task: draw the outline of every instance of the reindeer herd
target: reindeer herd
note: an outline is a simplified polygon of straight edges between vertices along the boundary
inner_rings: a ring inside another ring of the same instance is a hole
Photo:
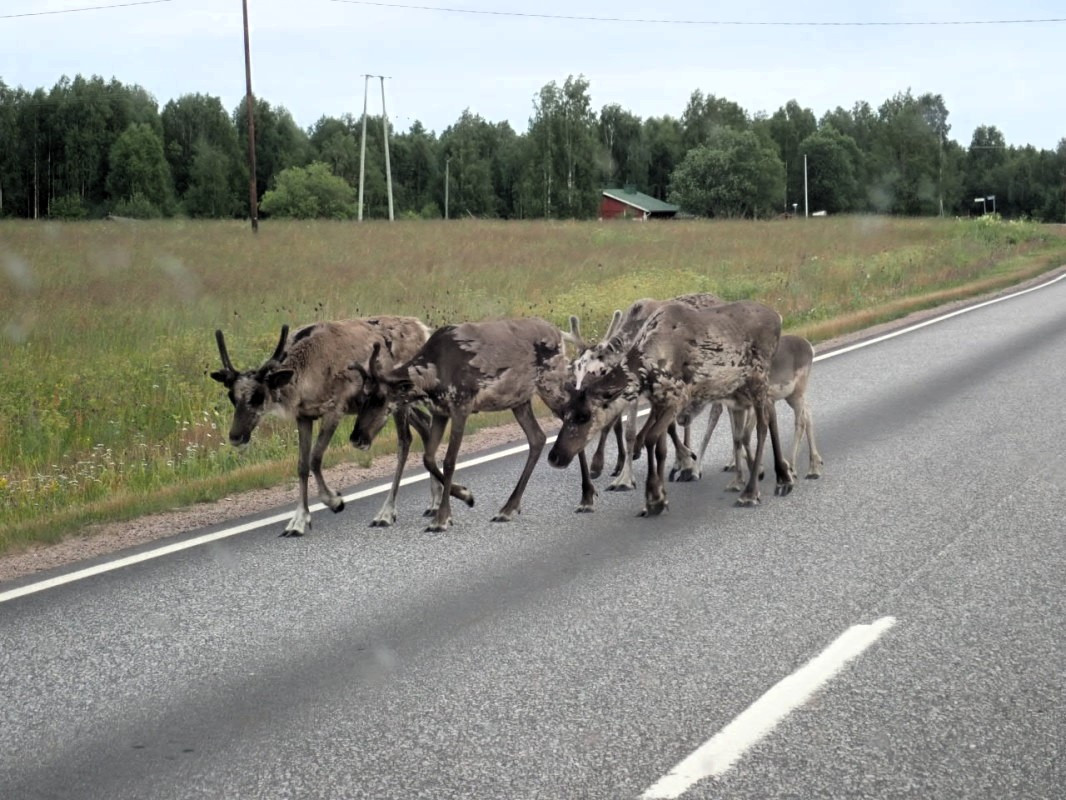
[[[723,410],[729,411],[736,476],[727,488],[739,491],[738,505],[758,505],[762,458],[768,434],[773,455],[777,496],[792,492],[800,443],[805,437],[809,453],[808,479],[820,477],[822,465],[805,396],[815,353],[804,338],[781,334],[781,315],[754,301],[726,302],[706,293],[685,295],[669,300],[638,299],[626,312],[616,311],[603,341],[587,343],[574,316],[566,332],[537,317],[446,325],[433,331],[414,317],[390,316],[312,323],[292,333],[284,325],[273,354],[258,368],[239,371],[232,364],[221,329],[215,332],[222,368],[210,375],[225,386],[235,411],[228,439],[235,446],[246,445],[259,421],[269,413],[294,419],[299,437],[299,502],[281,536],[301,536],[311,528],[307,480],[314,475],[320,500],[335,513],[344,509],[343,497],[327,485],[322,472],[322,457],[344,415],[356,415],[350,440],[357,448],[367,449],[391,415],[398,435],[398,458],[390,491],[371,526],[388,527],[396,521],[396,496],[415,430],[423,442],[423,463],[430,476],[429,531],[444,531],[451,525],[451,498],[473,506],[473,494],[453,478],[468,416],[481,411],[511,410],[526,436],[530,450],[516,487],[492,521],[507,522],[520,512],[523,493],[547,440],[532,406],[538,397],[563,424],[547,457],[551,466],[565,469],[577,456],[581,478],[581,500],[575,511],[592,512],[597,494],[593,481],[603,470],[606,439],[615,431],[618,458],[608,491],[635,489],[633,460],[647,452],[647,472],[642,516],[654,516],[667,510],[666,480],[698,481],[708,441]],[[774,405],[783,398],[794,411],[795,427],[791,459],[784,458]],[[709,419],[699,450],[691,448],[691,423],[707,407]],[[643,398],[649,405],[648,417],[638,429],[638,405]],[[593,435],[600,435],[590,467],[585,451]],[[451,423],[443,462],[436,454]],[[674,459],[667,477],[668,440],[673,443]]]

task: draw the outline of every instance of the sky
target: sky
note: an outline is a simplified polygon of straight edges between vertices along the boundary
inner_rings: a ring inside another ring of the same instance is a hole
[[[1066,7],[1064,0],[1021,0],[1014,2],[911,0],[859,3],[852,0],[730,3],[562,0],[249,0],[253,89],[258,97],[287,109],[305,130],[323,116],[361,115],[366,74],[384,75],[386,109],[394,128],[405,132],[416,120],[439,135],[467,110],[493,123],[507,121],[520,133],[527,131],[535,96],[544,85],[583,74],[595,111],[612,102],[641,117],[680,116],[694,90],[732,100],[751,114],[772,113],[793,99],[819,117],[827,111],[865,101],[875,109],[898,92],[941,94],[949,111],[950,137],[966,147],[977,125],[996,125],[1010,145],[1054,149],[1066,135]],[[161,105],[190,92],[218,96],[230,111],[243,99],[245,85],[241,0],[0,0],[0,81],[29,90],[52,87],[62,76],[99,75],[146,88]],[[367,100],[370,115],[381,114],[381,82],[374,77]],[[1061,20],[994,24],[992,20]]]

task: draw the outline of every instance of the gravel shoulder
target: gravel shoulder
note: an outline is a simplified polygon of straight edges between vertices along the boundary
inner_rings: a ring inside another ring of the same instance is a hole
[[[295,505],[297,487],[295,479],[279,486],[232,495],[217,501],[151,515],[128,521],[93,525],[54,544],[34,546],[22,551],[0,555],[0,582],[18,578],[123,550],[182,532],[219,524],[231,519]],[[899,319],[819,343],[815,350],[822,353],[885,334],[930,318],[1042,283],[1066,271],[1065,266],[1002,290],[913,313]],[[352,464],[342,464],[325,471],[328,482],[346,493],[365,484],[391,477],[395,462],[387,455],[365,468]],[[522,431],[515,422],[481,431],[465,436],[463,451],[465,456],[506,444],[524,442]]]

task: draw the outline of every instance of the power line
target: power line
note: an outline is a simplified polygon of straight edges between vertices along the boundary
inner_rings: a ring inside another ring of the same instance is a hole
[[[136,1],[115,4],[45,11],[8,14],[0,15],[0,19],[5,19],[54,15],[118,8],[124,8],[128,7],[150,5],[173,2],[175,0],[134,0]]]
[[[329,2],[407,10],[431,11],[462,14],[544,19],[550,20],[677,25],[712,26],[791,26],[795,27],[934,26],[1001,25],[1059,23],[1066,22],[1066,18],[975,20],[910,21],[753,21],[615,17],[551,14],[534,12],[502,11],[418,5],[401,3],[379,2],[372,0],[331,0]]]

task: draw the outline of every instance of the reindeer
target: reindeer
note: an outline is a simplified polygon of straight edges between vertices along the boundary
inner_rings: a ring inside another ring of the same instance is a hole
[[[753,462],[761,462],[767,429],[770,433],[777,479],[775,494],[786,495],[793,489],[793,478],[788,463],[782,458],[774,409],[768,398],[768,377],[771,361],[780,336],[781,316],[766,306],[749,300],[697,308],[686,302],[671,301],[663,305],[648,320],[623,358],[596,375],[585,374],[583,383],[568,385],[570,397],[563,415],[563,426],[547,459],[552,466],[563,468],[583,449],[591,433],[599,429],[642,392],[652,401],[649,417],[637,440],[645,443],[649,461],[642,516],[658,515],[668,506],[664,484],[667,428],[683,409],[716,400],[731,408],[753,408],[756,419],[757,444]],[[754,505],[759,502],[758,473],[753,467],[738,505]]]
[[[234,446],[246,446],[255,428],[266,414],[275,414],[295,419],[299,435],[299,466],[300,495],[296,510],[281,536],[301,536],[312,526],[308,500],[308,478],[313,472],[321,499],[334,513],[344,510],[344,499],[327,485],[321,471],[323,454],[343,416],[357,412],[363,391],[361,376],[347,367],[354,362],[366,365],[374,348],[384,349],[388,365],[411,357],[428,337],[428,327],[413,317],[382,316],[369,318],[316,323],[299,328],[288,341],[288,325],[282,326],[280,338],[272,356],[257,369],[238,371],[231,362],[221,329],[215,332],[223,369],[211,373],[211,377],[225,386],[235,410],[228,439]],[[424,439],[428,432],[425,416],[404,410],[398,410],[395,417],[402,452],[410,445],[410,425],[414,425]],[[395,496],[402,465],[401,461],[390,493],[373,525],[388,525],[395,520]],[[314,421],[319,420],[318,436],[311,447]],[[434,504],[438,502],[439,485],[432,488]],[[466,488],[454,487],[461,496]]]
[[[643,298],[633,302],[624,315],[620,309],[615,311],[607,332],[599,344],[589,347],[580,336],[579,321],[575,315],[570,318],[571,334],[580,351],[572,366],[577,390],[589,376],[603,375],[614,365],[620,362],[628,349],[634,342],[649,318],[667,302],[681,302],[698,309],[720,305],[723,301],[711,293],[693,293],[676,297],[673,301]],[[613,429],[616,438],[617,460],[612,476],[616,478],[607,486],[608,491],[626,491],[636,487],[633,471],[633,461],[640,456],[636,442],[637,398],[628,407],[620,411],[616,419],[603,427],[591,464],[590,473],[593,478],[598,477],[602,470],[606,441]],[[686,424],[683,440],[679,439],[675,425],[671,423],[668,432],[675,445],[675,450],[682,446],[687,450],[690,439],[690,426]],[[623,434],[622,415],[626,420]]]
[[[564,406],[567,365],[561,330],[539,318],[525,318],[447,325],[435,331],[417,354],[390,370],[379,363],[376,349],[365,375],[365,396],[352,433],[353,442],[368,444],[382,427],[388,410],[420,402],[427,402],[432,416],[423,459],[425,466],[443,485],[443,497],[426,531],[445,531],[452,522],[449,495],[458,454],[468,416],[479,411],[511,410],[528,439],[529,453],[517,485],[500,511],[492,519],[496,522],[510,521],[519,512],[522,494],[547,439],[534,414],[531,401],[537,395],[557,414]],[[592,511],[595,493],[582,452],[582,501],[577,511]],[[450,419],[451,431],[442,471],[436,461],[436,452]]]
[[[794,416],[794,439],[789,463],[794,469],[798,461],[800,443],[806,438],[809,457],[809,468],[805,478],[818,479],[821,475],[823,461],[815,443],[813,421],[805,396],[814,362],[814,348],[806,338],[793,335],[782,335],[772,360],[769,379],[769,395],[771,402],[785,400],[792,409]],[[721,404],[713,403],[706,430],[695,458],[694,479],[698,479],[704,455],[722,410]],[[733,426],[741,425],[745,453],[751,458],[750,439],[755,420],[749,412],[743,418],[733,420]],[[742,463],[734,454],[733,462],[725,467],[726,471],[736,470],[737,475],[726,489],[738,491],[744,486]],[[674,469],[680,471],[680,465]]]

